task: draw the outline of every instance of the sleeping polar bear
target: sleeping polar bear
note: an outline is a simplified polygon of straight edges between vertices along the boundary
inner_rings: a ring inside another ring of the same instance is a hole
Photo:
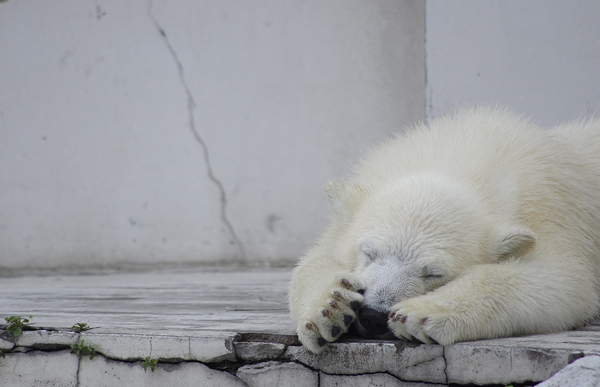
[[[317,353],[353,326],[360,335],[375,338],[404,338],[415,341],[445,345],[460,341],[559,331],[575,327],[595,317],[600,309],[600,121],[580,122],[543,130],[504,110],[474,108],[410,129],[378,147],[359,164],[349,183],[333,182],[326,186],[334,219],[315,245],[300,261],[294,271],[289,294],[290,309],[301,342],[311,351]]]

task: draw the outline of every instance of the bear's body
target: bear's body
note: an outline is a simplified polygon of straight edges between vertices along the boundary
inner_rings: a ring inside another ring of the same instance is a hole
[[[369,337],[387,338],[398,337],[446,345],[459,341],[558,331],[575,327],[596,316],[600,306],[600,121],[568,124],[548,130],[540,129],[505,111],[477,107],[411,129],[377,148],[360,163],[349,183],[329,183],[326,188],[334,215],[332,222],[312,249],[301,260],[294,271],[289,296],[290,308],[301,342],[313,352],[319,352],[325,344],[339,338],[354,322],[358,332]]]

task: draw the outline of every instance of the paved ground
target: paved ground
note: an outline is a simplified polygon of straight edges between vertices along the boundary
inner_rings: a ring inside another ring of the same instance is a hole
[[[33,316],[33,326],[45,329],[25,332],[18,339],[0,329],[0,350],[6,356],[0,358],[0,385],[32,386],[40,380],[58,386],[104,386],[121,385],[142,386],[197,385],[199,379],[207,386],[360,386],[372,383],[383,386],[421,387],[459,384],[528,386],[547,379],[577,358],[591,356],[595,359],[580,359],[583,365],[564,370],[563,378],[572,379],[573,372],[592,381],[600,376],[600,325],[594,323],[573,331],[554,334],[459,343],[448,347],[436,345],[418,345],[399,340],[379,341],[345,338],[327,348],[320,356],[313,355],[298,344],[287,309],[287,287],[291,274],[291,269],[264,270],[188,270],[134,273],[0,277],[0,326],[4,317],[15,315]],[[94,360],[71,353],[71,346],[84,341],[88,345],[97,345],[99,354]],[[148,356],[159,360],[156,373],[144,372],[142,362]],[[86,323],[95,329],[80,334],[69,331],[75,323]],[[560,381],[547,386],[581,386]],[[598,364],[591,376],[585,376],[590,364]]]

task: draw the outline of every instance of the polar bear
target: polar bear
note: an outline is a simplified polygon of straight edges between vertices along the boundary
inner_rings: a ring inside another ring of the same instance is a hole
[[[600,308],[600,121],[581,121],[545,130],[506,110],[476,107],[412,127],[376,148],[358,165],[350,181],[328,183],[326,190],[333,214],[331,224],[295,267],[290,285],[289,306],[300,340],[310,351],[317,353],[352,327],[363,336],[382,339],[397,337],[419,342],[446,345],[461,341],[560,331],[576,327],[597,316]]]

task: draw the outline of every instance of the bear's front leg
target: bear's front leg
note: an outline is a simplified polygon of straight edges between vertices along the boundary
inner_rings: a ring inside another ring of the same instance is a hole
[[[412,298],[404,301],[393,307],[389,317],[388,325],[393,334],[397,337],[429,344],[434,343],[448,345],[458,341],[467,340],[468,335],[465,329],[478,323],[474,317],[462,312],[452,300],[445,299],[436,293]]]
[[[391,310],[388,325],[395,336],[428,343],[451,344],[455,342],[503,337],[526,334],[535,334],[561,331],[573,328],[594,317],[598,310],[599,300],[594,284],[593,271],[564,259],[556,260],[521,262],[517,260],[494,264],[475,266],[462,276],[435,291],[399,302]]]
[[[347,332],[351,324],[356,320],[358,311],[363,301],[364,287],[360,279],[349,270],[349,265],[324,256],[310,254],[303,259],[295,270],[291,281],[289,297],[290,311],[296,325],[299,339],[305,347],[314,353],[320,353],[326,344],[336,340],[343,334]]]

